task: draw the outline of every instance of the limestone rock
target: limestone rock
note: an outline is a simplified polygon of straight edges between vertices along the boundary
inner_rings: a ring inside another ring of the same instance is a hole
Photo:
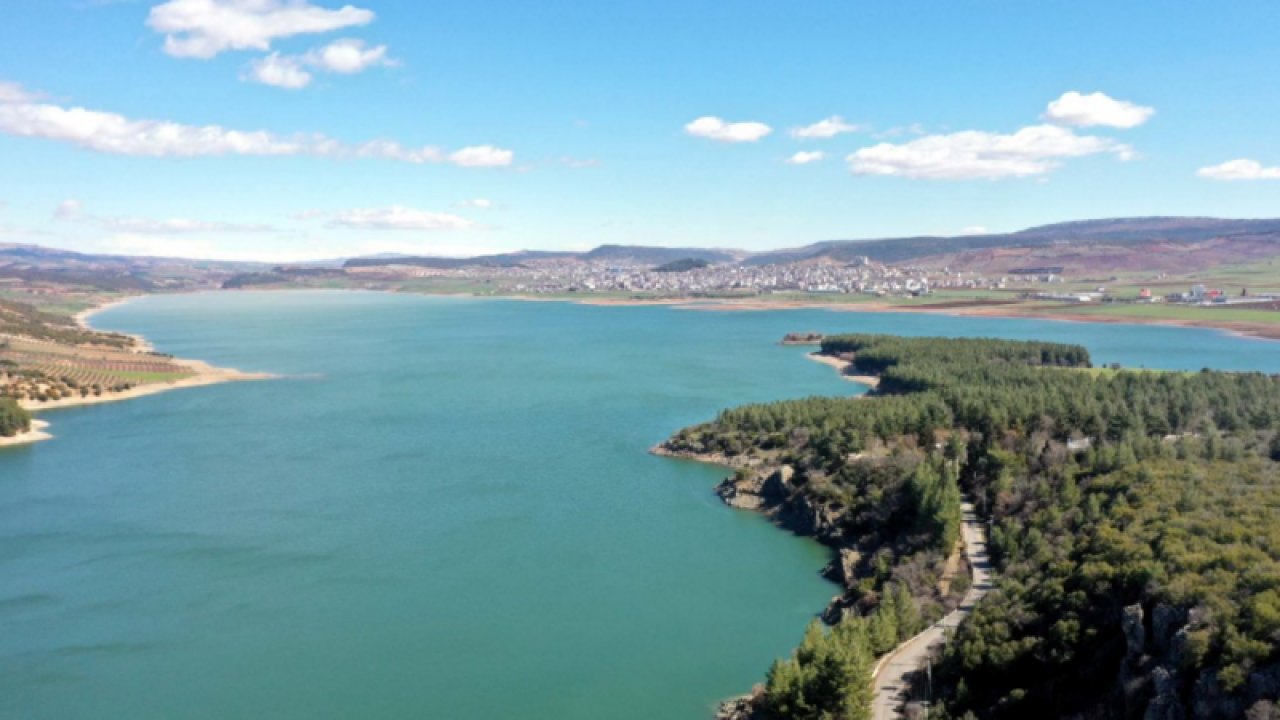
[[[1126,641],[1126,658],[1130,661],[1135,661],[1143,655],[1145,650],[1146,635],[1143,623],[1144,613],[1140,603],[1124,607],[1121,624]]]

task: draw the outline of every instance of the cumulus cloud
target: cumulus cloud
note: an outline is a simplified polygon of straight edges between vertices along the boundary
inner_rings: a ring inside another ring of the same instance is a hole
[[[735,143],[744,142],[755,142],[772,133],[772,128],[761,122],[728,122],[718,117],[712,116],[705,116],[696,119],[684,126],[685,132],[690,135],[723,142]]]
[[[499,148],[489,145],[465,147],[452,153],[448,157],[449,162],[462,167],[498,167],[511,165],[514,155],[512,151]]]
[[[489,145],[468,146],[450,153],[433,146],[406,147],[392,140],[379,139],[353,146],[320,134],[299,134],[283,136],[266,131],[242,131],[215,125],[190,125],[167,121],[133,119],[114,113],[26,101],[0,102],[0,133],[64,142],[101,153],[155,157],[193,157],[234,155],[257,156],[285,156],[304,155],[341,158],[379,158],[417,164],[447,163],[463,167],[496,167],[510,165],[514,158],[514,152]]]
[[[387,56],[387,46],[366,47],[362,40],[342,39],[299,56],[280,55],[277,51],[250,63],[243,78],[259,83],[287,89],[299,89],[308,86],[313,79],[313,71],[349,75],[358,73],[375,66],[392,66],[396,63]]]
[[[794,165],[804,165],[819,161],[825,157],[825,153],[821,151],[800,151],[795,153],[783,162]]]
[[[375,66],[387,66],[395,64],[387,55],[387,45],[381,45],[367,48],[362,40],[354,39],[341,39],[308,53],[303,57],[306,64],[332,73],[345,74],[355,74]]]
[[[1077,134],[1069,129],[1052,125],[1037,125],[1023,128],[1011,134],[971,131],[926,136],[900,144],[884,143],[860,149],[847,157],[850,169],[857,174],[944,180],[991,179],[1045,175],[1064,159],[1104,153],[1114,154],[1122,160],[1133,158],[1133,149],[1109,138]]]
[[[298,89],[308,86],[314,77],[304,68],[298,58],[283,56],[275,51],[267,56],[251,62],[245,77],[259,83],[287,89]]]
[[[1048,104],[1044,117],[1048,121],[1064,125],[1081,127],[1102,126],[1127,129],[1142,125],[1155,114],[1155,109],[1112,98],[1101,92],[1095,92],[1087,95],[1074,91],[1069,91]]]
[[[975,226],[966,226],[960,230],[960,235],[965,236],[985,235],[989,232],[987,227],[974,225]]]
[[[841,116],[832,116],[807,126],[793,128],[788,132],[792,137],[800,139],[827,139],[841,134],[865,131],[865,126],[845,122]]]
[[[335,9],[321,8],[303,0],[169,0],[152,8],[146,22],[152,30],[165,35],[164,51],[174,57],[207,59],[229,50],[269,50],[273,40],[303,34],[325,33],[370,23],[376,17],[372,11],[348,5]]]
[[[1228,181],[1249,180],[1269,180],[1280,179],[1280,166],[1266,167],[1256,160],[1241,158],[1224,162],[1220,164],[1201,168],[1197,171],[1197,175],[1208,179]]]
[[[428,211],[405,207],[396,205],[386,208],[360,209],[345,210],[328,214],[330,227],[369,230],[465,230],[475,226],[474,222],[453,214]]]

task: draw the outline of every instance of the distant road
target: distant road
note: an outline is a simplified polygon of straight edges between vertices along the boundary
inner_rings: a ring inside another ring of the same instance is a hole
[[[903,717],[902,706],[907,699],[906,692],[908,688],[906,677],[920,668],[932,649],[945,643],[947,631],[953,631],[969,614],[991,587],[991,567],[987,551],[986,533],[970,501],[962,503],[962,534],[966,555],[972,570],[972,584],[958,608],[924,631],[900,645],[877,664],[873,678],[874,694],[872,709],[872,720],[891,720]]]

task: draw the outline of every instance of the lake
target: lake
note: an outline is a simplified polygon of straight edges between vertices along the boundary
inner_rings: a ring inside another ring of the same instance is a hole
[[[34,718],[706,718],[720,698],[748,690],[838,590],[817,575],[828,557],[823,548],[721,504],[710,490],[727,471],[645,452],[680,427],[713,418],[724,406],[810,395],[854,394],[861,388],[776,341],[789,330],[1047,339],[1086,345],[1097,362],[1174,369],[1280,370],[1280,345],[1199,329],[816,310],[717,312],[346,292],[243,292],[144,298],[94,316],[95,327],[144,334],[163,352],[281,376],[275,380],[187,389],[119,403],[47,412],[56,440],[0,452],[0,717]]]

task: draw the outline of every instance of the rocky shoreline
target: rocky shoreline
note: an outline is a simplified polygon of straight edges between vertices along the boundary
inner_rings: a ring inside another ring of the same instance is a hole
[[[730,456],[720,452],[706,453],[673,446],[674,437],[649,449],[655,455],[713,464],[735,471],[713,489],[727,506],[763,514],[777,526],[801,536],[812,538],[831,549],[831,559],[821,574],[839,587],[839,593],[834,595],[819,615],[826,624],[836,624],[848,615],[859,613],[864,594],[863,581],[875,575],[872,559],[879,547],[863,547],[862,538],[846,536],[843,523],[845,508],[815,500],[801,489],[804,480],[798,477],[795,468],[768,455],[746,454]],[[758,684],[749,693],[724,700],[719,706],[714,717],[718,720],[758,720],[758,706],[765,686]],[[870,395],[875,393],[880,378],[873,376],[848,376],[843,373],[853,362],[848,358],[811,353],[805,357],[835,367],[845,378],[868,385]],[[941,599],[945,613],[959,603],[948,590]],[[812,344],[822,339],[812,340],[807,333],[805,338],[786,337],[782,344]],[[966,562],[960,571],[969,572]]]
[[[842,513],[838,509],[814,503],[805,493],[796,491],[794,468],[786,464],[773,465],[758,457],[729,457],[719,453],[698,453],[670,448],[664,443],[650,449],[656,455],[713,464],[735,470],[735,474],[716,485],[714,491],[726,505],[738,509],[761,513],[779,527],[801,536],[813,538],[832,550],[832,559],[822,571],[824,577],[839,586],[840,593],[834,595],[819,615],[826,624],[834,624],[856,610],[859,594],[854,594],[859,581],[871,575],[872,571],[867,562],[872,549],[859,548],[855,540],[844,536],[841,526]],[[758,705],[764,686],[758,683],[749,693],[721,701],[714,717],[718,720],[752,720],[757,717]]]

